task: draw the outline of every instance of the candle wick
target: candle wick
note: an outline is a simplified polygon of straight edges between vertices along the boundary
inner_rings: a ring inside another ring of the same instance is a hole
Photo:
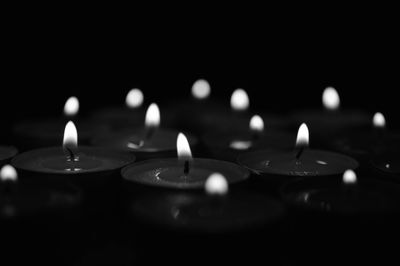
[[[184,163],[184,174],[187,175],[188,175],[190,171],[190,167],[189,160],[186,160]]]
[[[65,147],[65,148],[69,154],[69,158],[73,163],[75,160],[75,156],[71,149],[67,147]]]
[[[301,146],[296,155],[296,159],[299,160],[302,155],[304,151],[304,148],[306,147],[302,146]]]
[[[140,141],[139,146],[140,147],[144,146],[145,142],[152,138],[155,132],[157,127],[151,126],[150,127],[146,127],[145,129],[144,136]]]

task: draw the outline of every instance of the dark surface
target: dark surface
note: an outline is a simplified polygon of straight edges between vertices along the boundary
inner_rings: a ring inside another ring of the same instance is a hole
[[[390,128],[399,128],[397,87],[398,83],[398,42],[390,15],[381,20],[376,17],[377,10],[360,18],[354,16],[362,12],[357,9],[344,15],[325,9],[312,17],[295,12],[283,12],[283,17],[269,18],[269,14],[251,15],[252,19],[248,22],[241,12],[222,24],[203,25],[204,15],[185,18],[169,26],[169,18],[153,25],[148,21],[153,21],[152,17],[131,22],[132,12],[122,24],[128,29],[94,21],[84,25],[77,21],[71,25],[72,18],[42,19],[12,20],[4,37],[6,47],[3,62],[6,68],[1,80],[2,98],[0,109],[3,143],[19,147],[11,133],[11,126],[18,121],[59,116],[67,96],[79,96],[83,115],[101,107],[122,104],[129,88],[138,87],[144,90],[146,105],[152,102],[170,102],[188,97],[192,83],[198,78],[206,78],[211,84],[213,91],[212,96],[228,105],[231,92],[241,86],[249,92],[252,109],[270,111],[283,115],[299,110],[320,106],[322,90],[328,85],[338,88],[344,107],[362,108],[370,112],[381,111],[386,117]],[[361,220],[357,217],[345,220],[316,213],[300,213],[289,208],[289,215],[281,222],[256,231],[251,230],[225,235],[186,234],[153,227],[130,218],[126,215],[124,190],[117,184],[120,177],[116,174],[114,183],[88,195],[78,218],[72,222],[35,217],[10,224],[1,223],[0,232],[12,237],[2,241],[1,260],[5,257],[17,264],[22,261],[37,262],[50,265],[130,265],[154,262],[185,264],[193,262],[207,264],[211,262],[281,265],[332,265],[368,262],[384,263],[399,260],[394,249],[400,235],[397,215],[389,219],[378,217],[373,220]],[[277,198],[276,191],[270,184],[257,180],[253,175],[251,184],[243,185],[245,189],[257,191]],[[361,166],[360,175],[380,178],[381,174],[366,163]],[[200,149],[194,156],[201,157],[210,156]],[[199,23],[187,30],[186,21]],[[140,197],[139,193],[127,197]]]

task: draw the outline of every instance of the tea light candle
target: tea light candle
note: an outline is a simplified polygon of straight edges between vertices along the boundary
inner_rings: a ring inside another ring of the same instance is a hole
[[[100,135],[92,140],[92,144],[95,146],[107,147],[119,150],[132,152],[140,159],[146,159],[156,157],[164,157],[169,156],[175,152],[176,146],[176,138],[179,132],[172,129],[160,128],[160,111],[157,104],[151,103],[146,113],[145,126],[142,128],[114,132],[104,135]],[[197,139],[193,136],[189,135],[189,141],[194,147],[197,143]]]
[[[132,202],[130,206],[130,212],[133,216],[146,221],[146,223],[150,223],[182,231],[188,231],[214,233],[220,233],[234,231],[251,230],[265,226],[270,226],[280,220],[285,215],[285,208],[281,203],[264,195],[244,190],[234,190],[230,191],[227,179],[221,173],[212,173],[203,184],[205,192],[201,191],[193,193],[184,192],[170,193],[158,195],[147,195]]]
[[[35,216],[54,215],[54,212],[65,212],[66,209],[76,208],[80,204],[81,198],[80,192],[75,188],[64,183],[61,185],[52,184],[48,183],[44,184],[36,180],[26,179],[19,179],[17,172],[13,166],[9,165],[4,165],[0,171],[0,221],[11,220],[24,217],[25,218]]]
[[[192,158],[190,147],[187,139],[184,134],[179,133],[176,143],[178,154],[178,158],[172,158],[148,160],[130,165],[126,167],[122,170],[123,180],[139,184],[160,187],[165,187],[179,189],[196,189],[203,188],[205,182],[209,175],[215,172],[219,172],[224,175],[229,183],[236,183],[246,180],[249,176],[249,172],[235,164],[223,161],[208,159],[196,158]]]
[[[358,157],[369,161],[371,154],[381,154],[389,151],[398,149],[400,146],[400,134],[390,131],[386,127],[386,120],[383,114],[379,112],[374,114],[372,121],[372,127],[368,130],[353,130],[344,134],[339,134],[338,138],[335,138],[331,146],[334,149],[350,155]]]
[[[295,206],[315,211],[327,212],[345,215],[376,214],[391,213],[400,211],[400,186],[380,179],[368,178],[358,178],[353,170],[346,170],[341,178],[312,178],[294,180],[283,187],[281,193],[283,198],[289,203]]]
[[[15,147],[9,146],[0,146],[0,167],[4,165],[10,161],[18,152],[18,151]]]
[[[295,176],[311,176],[334,175],[342,173],[347,169],[354,169],[358,167],[357,161],[347,156],[336,153],[320,150],[313,150],[308,148],[309,140],[309,133],[307,125],[303,123],[299,129],[296,142],[296,150],[269,150],[252,152],[241,155],[238,159],[239,163],[253,172],[260,175],[272,175]]]
[[[293,137],[288,133],[269,129],[264,131],[264,120],[258,115],[254,115],[250,120],[249,126],[246,130],[226,132],[211,132],[205,135],[203,139],[206,146],[213,156],[219,159],[223,159],[231,161],[236,161],[238,155],[250,151],[266,149],[286,149],[290,148],[290,142]]]
[[[119,169],[135,160],[135,156],[131,154],[112,150],[92,147],[78,146],[78,139],[76,127],[71,120],[66,125],[64,134],[63,147],[54,147],[38,149],[22,153],[17,156],[12,160],[12,164],[18,169],[34,173],[49,174],[52,176],[69,176],[76,179],[76,181],[83,180],[85,175],[94,174],[98,177],[102,174],[106,174]]]
[[[330,136],[338,130],[343,131],[343,129],[351,129],[363,127],[368,127],[369,123],[369,115],[363,112],[355,110],[344,110],[340,108],[340,98],[338,93],[333,87],[328,87],[323,91],[322,100],[324,110],[310,110],[302,112],[297,112],[293,116],[297,123],[306,122],[313,131],[317,133],[317,137]]]
[[[69,120],[77,117],[80,105],[77,97],[72,96],[67,100],[64,106],[64,116],[63,118],[27,121],[16,124],[14,128],[14,132],[21,147],[25,149],[32,148],[52,146],[59,143],[63,136],[62,127]],[[107,126],[96,123],[92,123],[86,120],[78,119],[77,123],[80,129],[80,141],[87,144],[90,139],[92,138],[95,133],[103,132],[107,132],[109,128]]]

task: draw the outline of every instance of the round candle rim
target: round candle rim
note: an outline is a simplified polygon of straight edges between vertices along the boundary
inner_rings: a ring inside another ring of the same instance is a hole
[[[14,146],[10,145],[0,145],[1,148],[8,149],[10,150],[10,156],[8,156],[0,160],[7,160],[14,157],[18,154],[19,150]]]
[[[106,151],[105,154],[110,155],[110,153],[114,154],[118,154],[122,155],[127,158],[127,162],[122,163],[118,166],[106,169],[98,170],[87,170],[83,172],[77,172],[79,171],[74,172],[70,171],[62,172],[50,169],[45,168],[37,169],[29,167],[21,166],[19,160],[32,153],[36,152],[56,150],[62,150],[62,147],[53,146],[51,147],[47,147],[30,150],[19,154],[11,160],[11,164],[17,168],[26,171],[37,173],[47,174],[62,175],[82,175],[103,172],[112,171],[117,170],[126,166],[136,161],[136,157],[134,154],[113,149],[100,147],[84,146],[79,146],[78,149],[91,150],[97,150]]]
[[[160,161],[173,161],[175,162],[180,160],[177,158],[159,158],[155,159],[150,159],[129,164],[122,168],[120,173],[123,180],[150,187],[158,188],[161,187],[169,189],[186,190],[197,190],[204,189],[204,186],[198,187],[190,187],[192,186],[184,187],[180,187],[171,185],[159,186],[155,185],[150,182],[142,182],[135,179],[134,181],[130,180],[126,177],[126,172],[130,170],[136,166],[142,166],[148,164],[156,163],[160,163]],[[228,183],[231,185],[245,181],[249,179],[251,174],[249,170],[244,168],[241,166],[232,162],[214,159],[206,158],[193,158],[193,161],[210,161],[214,163],[223,163],[227,165],[231,165],[243,171],[243,179],[235,181]]]
[[[262,171],[257,171],[253,169],[244,163],[242,159],[248,155],[252,155],[259,154],[267,152],[288,152],[292,150],[277,150],[271,149],[269,150],[264,150],[247,152],[239,155],[236,160],[238,164],[247,169],[251,172],[260,175],[260,174],[267,175],[288,176],[293,176],[295,177],[297,175],[287,175],[279,173]],[[351,169],[356,169],[360,167],[360,165],[358,161],[350,156],[336,152],[317,149],[309,149],[310,151],[314,151],[326,153],[335,155],[339,155],[348,159],[355,165],[355,167]],[[339,174],[320,174],[317,176],[326,176],[337,175]]]
[[[334,184],[338,189],[340,186],[342,181],[342,177],[334,176],[323,178],[318,178],[318,176],[313,176],[311,177],[299,177],[286,182],[287,183],[283,184],[279,190],[279,194],[283,201],[294,206],[298,206],[303,208],[307,208],[311,210],[323,212],[326,212],[320,208],[313,205],[307,204],[301,201],[294,201],[292,197],[288,195],[293,193],[294,188],[299,187],[294,191],[297,193],[305,191],[304,186],[307,184],[311,184],[309,191],[322,188],[331,187],[328,185]],[[363,184],[371,183],[371,182],[384,185],[393,191],[395,186],[400,192],[400,184],[399,184],[382,179],[369,177],[359,178],[359,182],[363,187]],[[361,211],[355,212],[355,214],[381,213],[386,211],[387,213],[388,209],[380,211]],[[332,213],[344,214],[348,214],[349,212],[339,210],[335,209],[334,211],[329,211]],[[388,213],[400,213],[400,207],[397,209],[390,208]],[[398,198],[398,203],[400,203],[400,194]],[[301,184],[304,182],[305,184]]]

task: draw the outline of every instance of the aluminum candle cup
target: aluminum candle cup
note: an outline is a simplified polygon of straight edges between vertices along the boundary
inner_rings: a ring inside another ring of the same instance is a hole
[[[15,147],[9,146],[0,146],[0,167],[9,162],[18,152],[18,151]]]
[[[101,136],[101,135],[93,139],[92,144],[96,146],[112,148],[117,150],[134,153],[139,160],[161,157],[169,157],[175,154],[176,146],[176,138],[179,132],[171,129],[159,128],[160,122],[160,112],[158,106],[154,103],[150,105],[146,114],[145,123],[144,127],[135,129],[116,132]],[[189,136],[189,143],[194,146],[197,144],[197,140],[194,136]]]
[[[18,169],[32,174],[36,174],[50,178],[61,177],[71,179],[81,184],[85,184],[88,186],[94,186],[99,183],[112,173],[118,170],[124,166],[134,161],[135,156],[131,154],[113,150],[91,147],[82,146],[78,147],[77,142],[77,131],[73,123],[69,122],[65,129],[63,147],[53,147],[33,150],[19,154],[12,160],[12,164]]]
[[[125,181],[129,181],[138,184],[179,189],[200,189],[204,187],[204,184],[209,175],[215,172],[218,172],[224,175],[230,184],[246,180],[249,176],[249,172],[241,167],[235,164],[223,161],[199,158],[192,158],[190,146],[186,137],[180,133],[176,142],[178,153],[178,158],[154,159],[132,164],[126,167],[122,171],[122,176]]]
[[[262,194],[238,189],[227,192],[228,186],[227,182],[221,174],[214,173],[207,180],[205,184],[206,191],[188,192],[162,193],[158,195],[146,195],[136,200],[132,200],[128,210],[131,215],[136,219],[141,219],[144,223],[167,228],[181,232],[187,232],[221,234],[234,231],[250,231],[266,227],[270,227],[277,223],[285,214],[285,209],[281,203]]]

